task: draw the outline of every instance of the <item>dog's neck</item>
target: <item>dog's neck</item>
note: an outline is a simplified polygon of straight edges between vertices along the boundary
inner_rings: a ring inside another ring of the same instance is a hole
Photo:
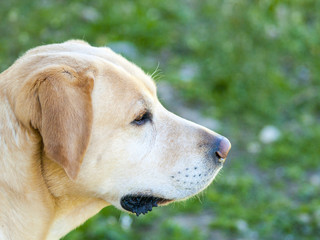
[[[61,167],[42,155],[42,150],[41,137],[35,132],[28,130],[19,123],[5,95],[0,92],[0,166],[1,170],[0,181],[0,239],[15,239],[52,240],[60,238],[95,214],[108,204],[104,201],[83,196],[77,196],[73,189],[73,183],[69,180],[64,171]],[[12,231],[12,226],[14,226],[15,231]]]
[[[34,159],[39,159],[40,153],[38,148],[40,139],[36,135],[28,133],[19,123],[16,118],[5,95],[0,95],[0,166],[1,170],[0,181],[0,236],[4,237],[0,239],[42,239],[44,238],[53,213],[53,201],[49,195],[41,174],[41,165],[40,161],[34,161]],[[30,223],[45,229],[41,232],[30,232]],[[13,226],[17,231],[12,231],[13,228],[9,226]],[[22,233],[26,234],[23,236],[19,235]]]
[[[55,210],[53,223],[51,224],[48,235],[46,239],[49,240],[59,239],[69,232],[100,211],[100,210],[109,204],[103,200],[99,199],[84,195],[79,186],[70,180],[64,170],[56,163],[52,161],[45,156],[43,156],[43,174],[47,185],[55,201]]]

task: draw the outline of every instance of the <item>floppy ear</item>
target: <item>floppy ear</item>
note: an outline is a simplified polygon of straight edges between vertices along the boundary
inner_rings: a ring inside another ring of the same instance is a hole
[[[47,156],[62,166],[67,174],[72,180],[76,179],[85,153],[88,145],[91,132],[92,122],[92,109],[91,94],[93,86],[93,79],[89,77],[85,77],[80,75],[68,67],[54,67],[41,72],[38,84],[38,97],[40,108],[40,113],[35,124],[41,135],[43,140],[44,150]]]

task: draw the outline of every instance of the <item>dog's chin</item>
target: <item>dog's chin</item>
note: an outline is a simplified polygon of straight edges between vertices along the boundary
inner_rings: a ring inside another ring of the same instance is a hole
[[[150,195],[136,194],[130,194],[123,196],[120,200],[120,204],[122,208],[128,211],[137,215],[138,216],[141,214],[145,214],[151,211],[153,207],[156,207],[168,204],[169,203],[175,201],[171,199],[167,199],[160,197]]]

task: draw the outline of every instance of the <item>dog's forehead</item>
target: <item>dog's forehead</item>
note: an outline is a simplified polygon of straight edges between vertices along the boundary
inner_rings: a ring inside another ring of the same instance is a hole
[[[120,55],[116,53],[108,47],[94,47],[84,42],[76,40],[77,41],[69,41],[64,43],[65,47],[69,51],[73,51],[87,55],[94,56],[105,61],[109,63],[119,70],[123,71],[131,76],[131,78],[134,78],[142,83],[152,95],[156,95],[156,86],[152,78],[148,75],[140,68]]]
[[[133,78],[139,84],[143,84],[147,91],[149,91],[152,95],[156,95],[156,87],[155,83],[151,77],[143,72],[141,69],[134,64],[130,62],[126,59],[120,55],[114,52],[110,49],[105,47],[101,47],[97,48],[95,47],[91,47],[96,50],[98,49],[98,51],[94,51],[95,55],[99,57],[101,57],[101,53],[102,54],[104,59],[111,63],[118,68],[130,75],[131,82]]]
[[[125,73],[117,68],[113,68],[109,66],[103,70],[101,75],[96,79],[97,81],[95,85],[94,92],[93,96],[99,104],[98,108],[101,104],[108,107],[108,115],[110,115],[110,111],[115,112],[112,114],[113,118],[119,118],[119,122],[123,118],[133,118],[144,110],[148,111],[152,111],[153,107],[152,107],[157,101],[157,97],[155,91],[151,88],[140,78],[139,79],[129,74]]]

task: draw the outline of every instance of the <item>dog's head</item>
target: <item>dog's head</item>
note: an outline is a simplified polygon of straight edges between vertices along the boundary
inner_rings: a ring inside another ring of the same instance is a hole
[[[101,198],[117,207],[138,214],[145,213],[155,206],[190,197],[198,193],[209,185],[222,167],[231,146],[226,138],[208,129],[181,118],[166,110],[159,101],[156,94],[156,87],[151,78],[130,62],[106,48],[96,48],[82,42],[70,41],[65,43],[45,46],[30,51],[19,61],[31,67],[33,74],[27,77],[30,80],[25,83],[16,103],[17,114],[23,123],[38,131],[42,139],[45,158],[52,160],[44,169],[48,182],[61,181],[54,178],[60,172],[59,178],[68,178],[74,193]],[[27,99],[30,99],[30,105],[25,106]],[[68,175],[63,176],[58,168]],[[62,166],[57,168],[55,162]]]

